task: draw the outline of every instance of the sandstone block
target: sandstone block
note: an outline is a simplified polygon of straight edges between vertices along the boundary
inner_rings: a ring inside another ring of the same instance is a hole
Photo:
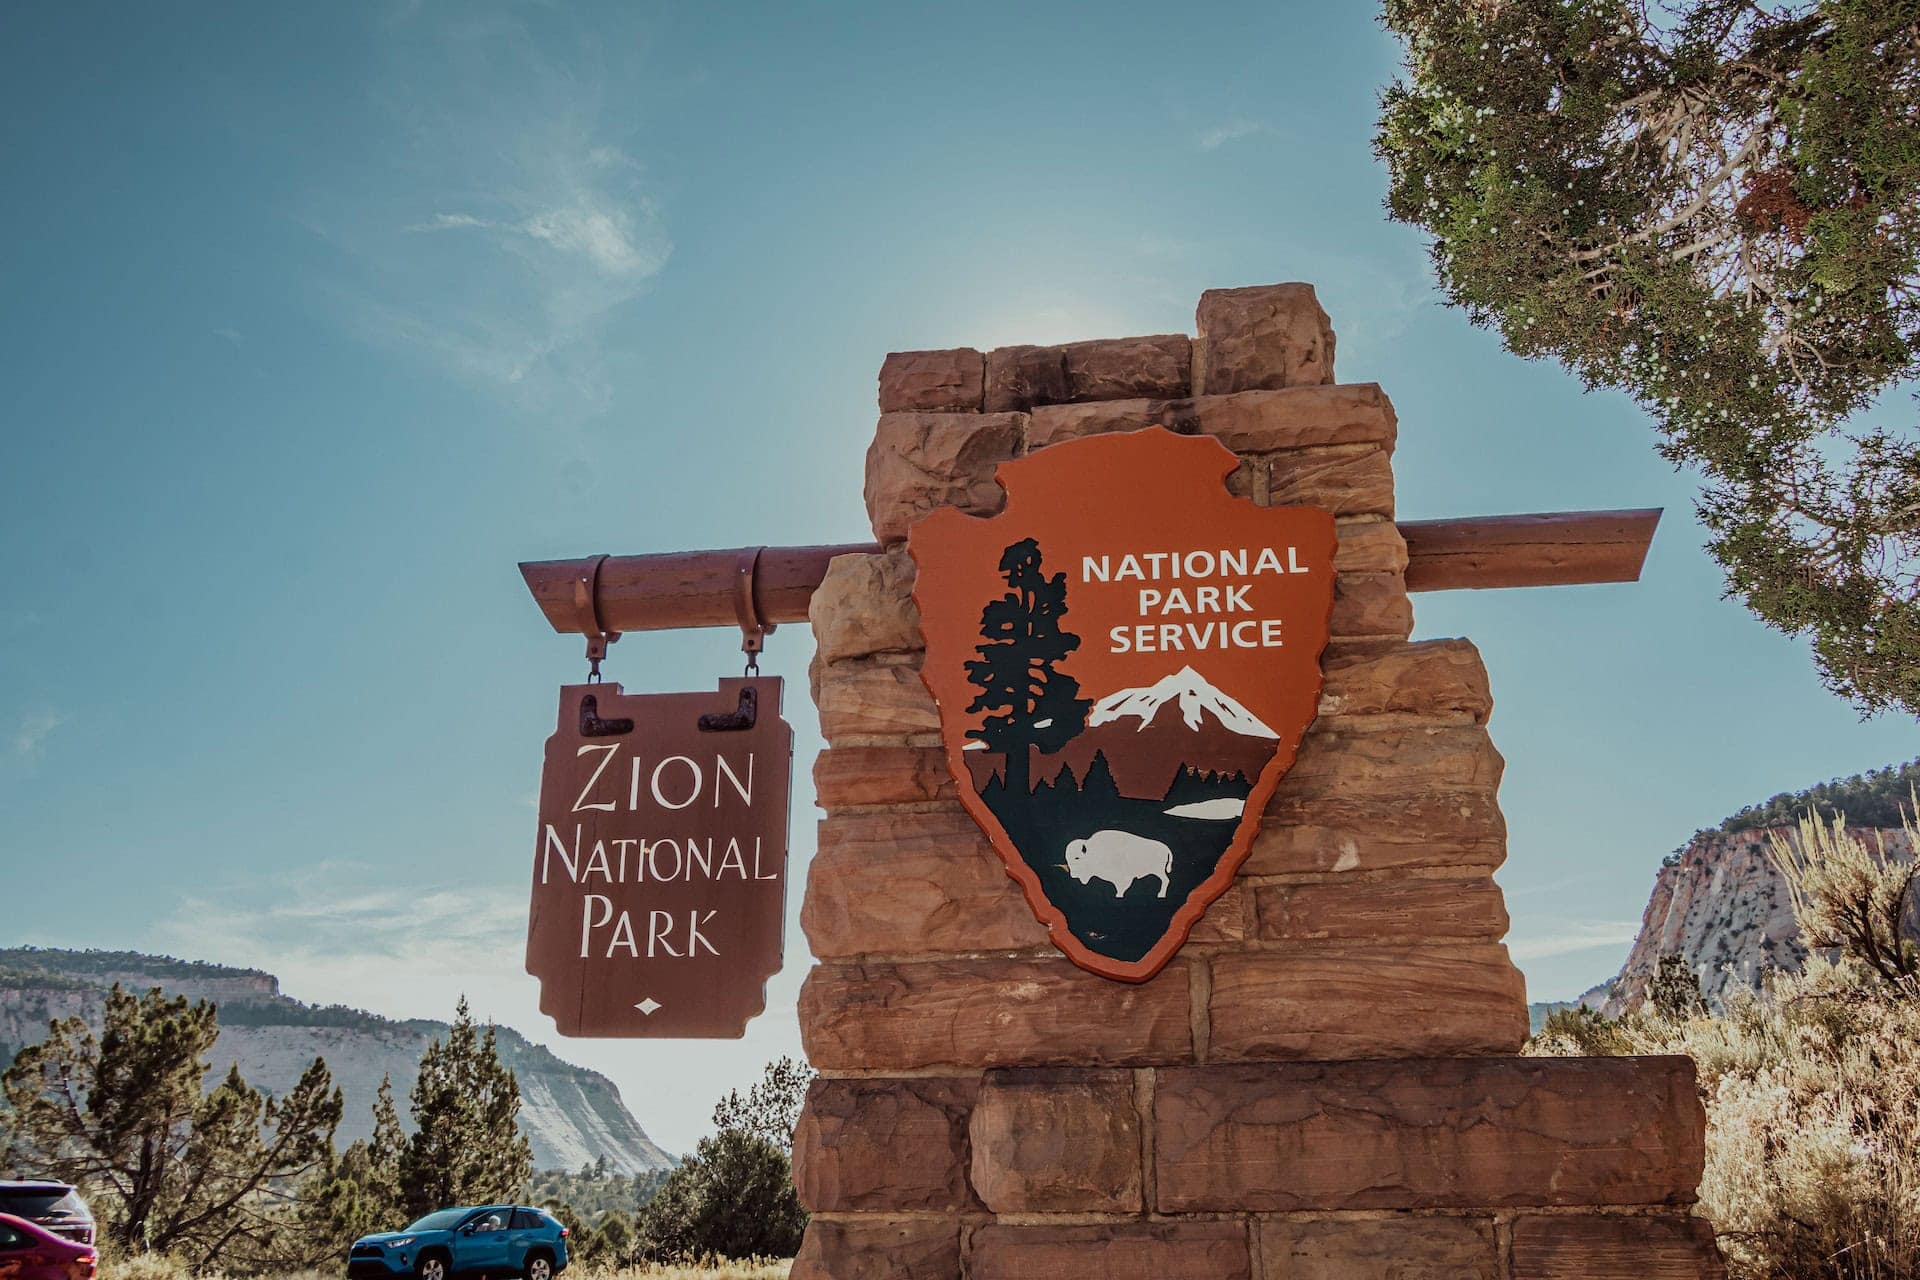
[[[1387,637],[1404,640],[1410,635],[1413,623],[1412,608],[1401,573],[1342,573],[1337,577],[1331,620],[1331,634],[1340,637]]]
[[[1190,339],[1183,334],[1076,342],[1062,347],[1069,397],[1076,401],[1096,401],[1154,397],[1187,397],[1190,393]]]
[[[878,653],[917,651],[923,648],[918,611],[912,599],[916,568],[904,548],[895,548],[881,555],[848,554],[832,558],[822,582],[811,599],[809,613],[816,644],[816,661],[824,664]]]
[[[1281,1218],[1263,1220],[1260,1225],[1264,1280],[1504,1280],[1491,1219],[1407,1215],[1388,1219],[1343,1218],[1323,1219]]]
[[[901,736],[939,733],[937,708],[921,677],[918,662],[852,659],[833,663],[815,663],[812,673],[812,688],[824,738],[831,744],[843,738],[859,736]]]
[[[1464,714],[1483,724],[1491,713],[1492,701],[1487,673],[1476,646],[1463,639],[1439,639],[1406,644],[1355,647],[1330,645],[1323,658],[1324,684],[1320,709],[1322,716],[1394,713],[1427,714]]]
[[[1166,400],[1152,398],[1034,407],[1027,436],[1029,449],[1088,435],[1160,426],[1180,434],[1214,435],[1236,453],[1254,455],[1330,447],[1366,445],[1390,453],[1396,437],[1397,421],[1392,405],[1376,383],[1305,387]]]
[[[1205,391],[1210,394],[1322,384],[1333,382],[1335,335],[1310,283],[1287,283],[1276,285],[1210,290],[1202,295],[1197,311],[1196,332],[1205,346]]]
[[[1512,1226],[1512,1280],[1722,1280],[1726,1273],[1710,1224],[1703,1218],[1663,1216],[1553,1216],[1519,1216]]]
[[[936,508],[951,505],[973,514],[992,514],[1004,506],[1005,494],[993,477],[997,465],[1018,455],[1023,450],[1025,419],[1020,414],[927,413],[883,413],[867,455],[864,495],[876,538],[884,544],[904,539],[911,526]]]
[[[1505,862],[1506,830],[1493,783],[1462,788],[1392,794],[1329,795],[1326,788],[1309,786],[1292,796],[1276,796],[1266,811],[1241,874],[1250,876],[1308,872],[1376,871],[1397,868],[1483,867],[1491,871]]]
[[[1394,480],[1390,452],[1377,446],[1361,444],[1298,450],[1251,460],[1265,473],[1264,504],[1271,506],[1307,505],[1320,507],[1341,516],[1377,515],[1391,519],[1395,510]]]
[[[923,1078],[897,1080],[871,1079],[816,1079],[810,1086],[794,1138],[794,1180],[801,1203],[811,1212],[962,1210],[979,1208],[967,1181],[969,1117],[979,1088],[973,1079]]]
[[[819,1070],[909,1070],[1030,1065],[1149,1065],[1190,1060],[1192,1049],[1186,964],[1177,958],[1152,982],[1136,985],[1111,982],[1078,969],[1063,957],[1017,958],[982,957],[965,960],[815,966],[799,997],[799,1018],[807,1059]]]
[[[985,356],[972,348],[888,353],[879,374],[879,408],[883,413],[923,411],[942,412],[980,412],[983,402],[985,375]]]
[[[1694,1198],[1704,1162],[1704,1120],[1691,1059],[1657,1058],[1503,1058],[1287,1063],[1166,1069],[1157,1074],[1154,1114],[1157,1209],[1162,1212],[1362,1210],[1369,1209],[1689,1204]]]
[[[1023,411],[1033,406],[1062,403],[1072,398],[1063,349],[1058,346],[1017,345],[995,349],[987,354],[985,408],[990,412]]]
[[[1390,402],[1377,383],[1296,387],[1278,391],[1248,391],[1230,395],[1211,395],[1195,399],[1194,432],[1214,436],[1236,453],[1247,455],[1330,446],[1369,444],[1391,450],[1397,435],[1397,418]]]
[[[1137,430],[1156,425],[1184,434],[1191,434],[1192,401],[1184,399],[1170,401],[1136,399],[1123,401],[1101,401],[1035,406],[1030,413],[1028,442],[1030,451],[1049,445],[1093,435]],[[1187,420],[1183,427],[1182,414]]]
[[[1524,981],[1499,944],[1439,947],[1321,947],[1223,954],[1213,959],[1209,1012],[1212,1060],[1412,1058],[1434,1056],[1516,1053],[1529,1034]]]
[[[1188,942],[1201,944],[1238,942],[1245,940],[1251,931],[1253,889],[1246,883],[1237,881],[1210,906],[1188,935]]]
[[[1497,941],[1508,931],[1509,920],[1500,888],[1490,877],[1401,879],[1357,882],[1263,883],[1254,887],[1259,938],[1282,941],[1331,940],[1426,941]]]
[[[1368,573],[1403,574],[1408,564],[1407,544],[1396,525],[1388,520],[1342,520],[1337,522],[1337,543],[1334,561],[1336,572],[1342,574]]]
[[[989,1224],[976,1230],[972,1238],[971,1280],[1080,1280],[1092,1276],[1102,1280],[1250,1280],[1251,1270],[1246,1226],[1238,1221],[1199,1221],[1119,1223],[1075,1226]]]
[[[1133,1072],[1122,1070],[1042,1069],[991,1072],[983,1083],[971,1121],[972,1182],[981,1200],[995,1213],[1068,1212],[1142,1212],[1142,1126],[1133,1101]]]
[[[830,810],[867,805],[907,803],[957,799],[957,785],[940,749],[899,746],[848,746],[826,749],[816,757],[813,773],[818,806]]]
[[[817,851],[811,863],[800,920],[813,954],[821,959],[1043,949],[1049,946],[1046,929],[1037,921],[1001,862],[967,814],[846,814],[821,821]]]
[[[1367,794],[1405,794],[1411,791],[1475,790],[1497,786],[1505,764],[1484,727],[1470,725],[1398,726],[1381,730],[1328,722],[1309,729],[1295,763],[1276,789],[1275,801],[1307,801]]]
[[[913,1219],[834,1220],[815,1218],[808,1226],[802,1247],[790,1273],[790,1280],[961,1280],[960,1225],[956,1220]]]

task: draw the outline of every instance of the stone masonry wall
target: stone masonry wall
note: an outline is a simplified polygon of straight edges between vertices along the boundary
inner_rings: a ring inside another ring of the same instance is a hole
[[[897,353],[886,358],[864,493],[883,554],[837,558],[811,605],[817,648],[811,683],[828,745],[815,766],[821,823],[801,920],[818,961],[799,999],[803,1041],[819,1078],[796,1133],[795,1182],[814,1217],[793,1280],[1073,1280],[1361,1280],[1660,1280],[1721,1275],[1710,1228],[1689,1213],[1702,1168],[1703,1117],[1689,1060],[1517,1058],[1528,1028],[1523,983],[1500,941],[1509,922],[1493,873],[1506,856],[1487,674],[1467,640],[1414,641],[1390,468],[1398,420],[1378,385],[1334,382],[1334,333],[1307,284],[1208,291],[1199,305],[1197,333],[1030,347]],[[1320,715],[1268,809],[1240,877],[1155,980],[1132,986],[1084,973],[1053,948],[956,795],[924,684],[906,530],[941,504],[988,515],[1003,502],[996,464],[1063,439],[1150,424],[1218,437],[1243,459],[1229,487],[1258,503],[1321,505],[1338,518],[1336,597]]]

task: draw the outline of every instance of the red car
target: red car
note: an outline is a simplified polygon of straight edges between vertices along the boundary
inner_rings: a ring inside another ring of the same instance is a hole
[[[93,1246],[64,1239],[24,1219],[8,1214],[0,1214],[0,1280],[94,1280],[97,1266],[97,1253]]]

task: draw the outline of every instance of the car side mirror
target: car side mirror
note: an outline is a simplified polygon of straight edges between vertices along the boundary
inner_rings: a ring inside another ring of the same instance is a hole
[[[460,1228],[463,1235],[473,1235],[477,1229],[478,1224],[474,1222],[469,1222]]]

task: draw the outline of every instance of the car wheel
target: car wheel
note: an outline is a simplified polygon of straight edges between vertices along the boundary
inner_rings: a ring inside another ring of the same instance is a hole
[[[544,1254],[536,1254],[527,1259],[524,1271],[525,1280],[553,1280],[553,1271],[552,1260]]]
[[[449,1273],[445,1258],[438,1254],[430,1254],[419,1258],[416,1267],[417,1280],[448,1280]]]

